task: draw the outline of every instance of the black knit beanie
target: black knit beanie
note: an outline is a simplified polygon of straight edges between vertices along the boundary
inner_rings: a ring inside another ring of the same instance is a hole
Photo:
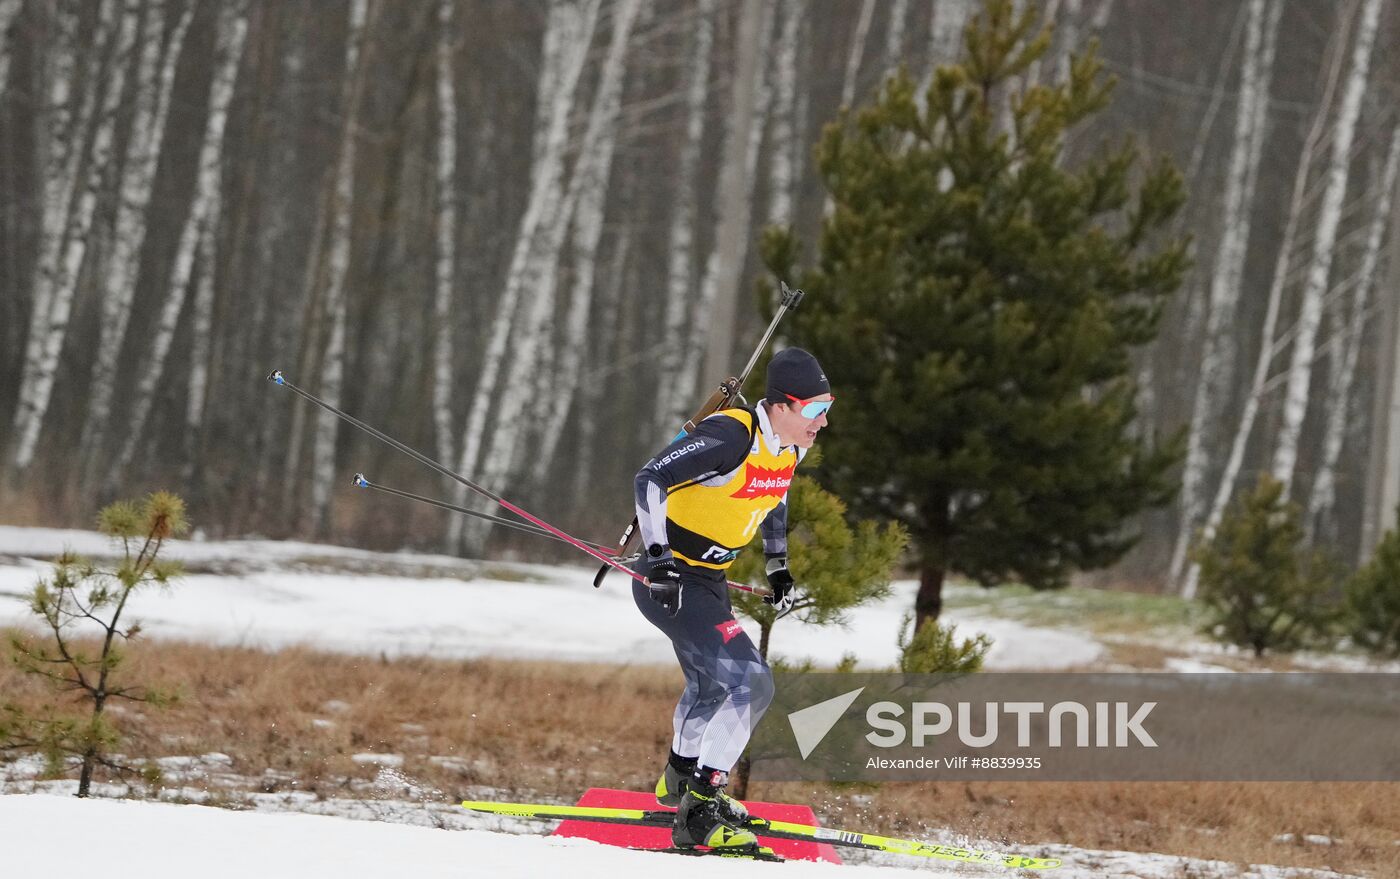
[[[790,402],[785,394],[804,400],[830,393],[830,387],[826,377],[815,357],[805,350],[793,347],[778,352],[768,364],[766,400],[775,403]]]

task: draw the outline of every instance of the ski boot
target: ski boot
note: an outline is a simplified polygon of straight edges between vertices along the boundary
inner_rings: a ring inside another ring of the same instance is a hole
[[[696,769],[698,759],[681,757],[672,751],[669,756],[667,764],[655,787],[655,793],[658,804],[670,808],[678,808],[687,790],[689,781]],[[747,808],[739,801],[720,789],[719,794],[720,809],[725,821],[735,826],[742,826],[751,819]]]
[[[656,783],[655,791],[656,799],[659,805],[670,808],[678,808],[687,790],[687,780],[695,770],[698,759],[682,757],[671,751],[663,773]]]
[[[758,850],[757,836],[739,823],[733,823],[726,818],[722,789],[728,780],[728,773],[698,766],[687,781],[686,792],[680,802],[672,832],[673,845],[683,848],[702,846],[719,850]]]

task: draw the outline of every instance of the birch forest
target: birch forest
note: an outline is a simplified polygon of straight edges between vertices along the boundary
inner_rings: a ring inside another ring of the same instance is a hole
[[[550,559],[567,549],[479,521],[351,487],[351,476],[469,505],[458,486],[265,381],[270,370],[586,539],[610,542],[631,515],[632,474],[719,381],[740,370],[766,325],[755,300],[764,227],[791,224],[810,249],[831,206],[812,159],[813,145],[844,106],[858,107],[900,65],[925,84],[938,64],[955,64],[973,0],[0,0],[0,522],[84,527],[102,503],[161,487],[183,494],[203,534],[314,538],[377,548],[408,547]],[[1194,268],[1166,314],[1156,344],[1137,353],[1142,435],[1187,437],[1175,503],[1146,515],[1141,545],[1095,582],[1193,594],[1192,541],[1215,528],[1231,499],[1271,473],[1303,509],[1309,538],[1357,564],[1395,522],[1400,478],[1400,0],[1037,0],[1055,32],[1049,53],[1023,76],[1028,83],[1060,77],[1091,40],[1118,84],[1110,107],[1070,140],[1063,159],[1129,137],[1183,170],[1190,196],[1178,222],[1192,236]]]

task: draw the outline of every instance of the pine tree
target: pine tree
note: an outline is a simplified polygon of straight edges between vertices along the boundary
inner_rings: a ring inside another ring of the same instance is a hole
[[[39,582],[29,597],[30,608],[48,633],[44,640],[16,633],[10,637],[10,659],[24,672],[48,680],[57,694],[76,694],[82,709],[74,715],[52,705],[29,714],[10,704],[0,705],[0,752],[29,749],[45,755],[52,776],[66,771],[70,758],[76,760],[80,773],[77,797],[87,797],[96,768],[103,767],[120,773],[136,771],[110,756],[122,736],[105,711],[109,700],[120,699],[160,707],[175,701],[174,693],[121,679],[124,655],[120,645],[139,634],[140,623],[122,623],[122,615],[132,594],[150,585],[166,585],[181,572],[178,564],[158,559],[164,541],[188,531],[183,500],[172,494],[159,492],[149,495],[143,503],[119,502],[105,507],[98,516],[99,530],[121,544],[122,553],[115,568],[107,568],[65,552],[56,562],[52,576]],[[95,645],[83,639],[97,638]]]
[[[1137,540],[1127,523],[1140,510],[1167,502],[1175,490],[1168,473],[1181,456],[1181,441],[1138,436],[1130,352],[1155,338],[1161,310],[1187,267],[1186,241],[1162,232],[1184,200],[1179,174],[1165,161],[1146,168],[1132,142],[1072,162],[1064,157],[1067,136],[1107,105],[1112,88],[1090,46],[1059,82],[1021,87],[1016,78],[1047,50],[1049,31],[1037,29],[1034,4],[1018,15],[1009,0],[991,0],[965,30],[961,65],[940,67],[922,104],[911,79],[902,72],[888,80],[874,104],[827,127],[816,155],[835,209],[823,224],[815,268],[794,272],[800,247],[789,231],[769,230],[764,258],[779,277],[796,278],[809,295],[792,320],[793,339],[820,357],[839,402],[821,439],[827,458],[820,478],[859,514],[904,522],[917,549],[922,573],[915,625],[939,614],[944,576],[954,570],[988,587],[1014,577],[1036,588],[1061,587],[1072,570],[1107,566]]]
[[[1258,658],[1268,650],[1292,650],[1321,638],[1334,618],[1329,599],[1337,583],[1335,566],[1324,554],[1304,551],[1300,507],[1284,498],[1285,486],[1265,473],[1255,490],[1235,503],[1226,514],[1214,536],[1194,552],[1200,567],[1201,598],[1213,612],[1206,631],[1229,643],[1252,649]]]
[[[1351,634],[1357,643],[1375,652],[1394,658],[1400,658],[1400,530],[1391,530],[1384,535],[1370,561],[1351,578],[1347,586],[1347,603]]]

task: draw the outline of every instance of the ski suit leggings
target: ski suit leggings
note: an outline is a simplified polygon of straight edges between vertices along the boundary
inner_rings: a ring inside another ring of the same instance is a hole
[[[729,771],[739,758],[773,697],[772,673],[755,646],[734,617],[724,574],[680,566],[683,604],[675,618],[650,597],[648,587],[633,580],[634,600],[644,616],[671,639],[687,685],[675,709],[672,750],[680,756],[697,758],[701,767]]]

